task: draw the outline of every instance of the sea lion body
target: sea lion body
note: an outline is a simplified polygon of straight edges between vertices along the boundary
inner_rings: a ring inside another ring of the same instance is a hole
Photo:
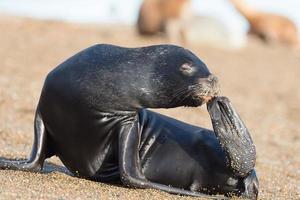
[[[142,171],[149,180],[181,188],[197,190],[201,188],[213,188],[210,186],[224,185],[224,178],[220,175],[227,176],[227,180],[229,178],[230,170],[226,168],[226,157],[213,131],[184,123],[174,119],[144,109],[139,115],[141,120],[141,133],[140,154],[142,167]]]
[[[157,166],[165,166],[159,162],[156,152],[147,151],[147,146],[158,151],[172,150],[168,143],[173,144],[177,139],[164,142],[164,147],[160,147],[161,139],[165,136],[183,137],[179,128],[183,127],[184,132],[188,133],[197,129],[144,110],[144,108],[170,108],[182,106],[201,106],[218,93],[217,78],[209,72],[206,66],[199,58],[189,51],[183,48],[171,45],[160,45],[138,48],[126,48],[110,45],[96,45],[82,51],[65,61],[48,74],[43,87],[36,112],[34,127],[34,142],[31,154],[28,160],[22,161],[12,161],[0,158],[0,168],[7,169],[38,171],[42,169],[44,160],[54,155],[58,156],[66,167],[77,176],[104,181],[113,181],[120,180],[127,186],[138,188],[153,188],[176,194],[211,197],[199,192],[199,187],[193,186],[194,190],[183,190],[190,185],[185,173],[191,174],[191,169],[180,168],[184,173],[175,177],[184,182],[183,185],[174,179],[169,183],[175,186],[170,187],[166,185],[171,176],[164,178],[155,177]],[[204,169],[199,178],[205,181],[209,179],[203,177],[210,174],[205,166],[214,166],[202,161],[199,170]],[[215,162],[220,163],[218,169],[224,170],[224,158],[222,155],[211,158]],[[182,161],[189,160],[196,152],[187,152],[188,156],[176,162],[178,166],[187,164]],[[215,146],[207,151],[203,151],[202,156],[204,159],[206,153],[218,154],[220,148]],[[201,142],[201,137],[193,139],[196,133],[190,133],[186,140],[192,142]],[[173,155],[175,160],[182,150],[177,148]],[[242,177],[247,177],[252,169],[248,167]],[[169,171],[177,175],[176,168]],[[208,139],[210,142],[215,143],[216,139]],[[146,144],[150,141],[156,141],[151,145]],[[151,139],[158,133],[158,138]],[[174,134],[167,135],[170,130]],[[148,163],[153,158],[152,162]]]
[[[114,147],[118,145],[118,135],[124,123],[134,121],[138,111],[145,103],[147,107],[173,107],[170,96],[174,87],[186,84],[184,79],[179,70],[173,73],[167,63],[185,61],[178,56],[185,56],[181,53],[186,53],[186,59],[189,57],[197,61],[195,56],[182,48],[171,46],[159,46],[151,48],[122,48],[110,45],[96,45],[77,54],[66,61],[49,73],[45,81],[38,106],[46,128],[49,133],[49,139],[55,146],[53,151],[72,172],[81,176],[92,177],[105,167],[101,165],[106,160],[114,159]],[[210,74],[205,66],[200,66],[204,77]],[[158,74],[156,68],[160,68]],[[155,82],[158,79],[165,80]],[[166,99],[163,101],[157,100]]]

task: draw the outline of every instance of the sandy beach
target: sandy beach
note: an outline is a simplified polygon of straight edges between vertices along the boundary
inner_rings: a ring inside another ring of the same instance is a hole
[[[249,129],[257,148],[257,160],[256,167],[260,182],[260,188],[259,199],[300,199],[300,88],[300,51],[277,45],[265,45],[259,41],[250,38],[249,46],[240,50],[225,50],[202,46],[192,46],[188,47],[206,63],[211,71],[219,77],[221,85],[222,95],[229,97]],[[24,158],[29,155],[33,139],[33,122],[34,114],[44,79],[48,72],[67,58],[79,51],[96,43],[109,43],[131,47],[142,46],[168,42],[161,37],[143,38],[137,35],[133,27],[119,26],[104,26],[81,25],[50,21],[41,21],[16,17],[0,16],[0,157],[11,158]],[[83,199],[107,199],[111,200],[122,199],[166,199],[196,199],[198,198],[176,196],[154,190],[138,190],[81,179],[72,176],[62,165],[58,158],[54,157],[48,160],[42,173],[34,173],[4,170],[0,170],[0,199],[6,200],[13,199],[58,199],[62,200]],[[181,108],[157,111],[183,121],[203,127],[211,128],[210,120],[206,109],[204,105],[200,108]]]

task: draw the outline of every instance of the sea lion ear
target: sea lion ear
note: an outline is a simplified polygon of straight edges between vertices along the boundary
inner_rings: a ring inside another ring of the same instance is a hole
[[[183,63],[180,67],[180,71],[185,75],[189,76],[193,75],[196,70],[195,69],[192,65],[191,63]]]

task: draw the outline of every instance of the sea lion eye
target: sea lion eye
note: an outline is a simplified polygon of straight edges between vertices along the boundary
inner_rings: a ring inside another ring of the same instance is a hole
[[[184,75],[188,75],[188,76],[192,75],[195,70],[193,66],[192,65],[188,63],[185,63],[181,65],[180,68],[180,72],[181,70]]]

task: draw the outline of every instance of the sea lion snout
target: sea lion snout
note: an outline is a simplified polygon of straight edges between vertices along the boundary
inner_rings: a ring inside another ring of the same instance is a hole
[[[216,76],[212,74],[210,75],[209,75],[208,79],[207,77],[208,84],[210,87],[210,93],[211,95],[209,96],[214,97],[218,95],[219,95],[220,89],[219,81],[217,77],[218,76]]]
[[[206,103],[214,97],[219,95],[220,89],[218,78],[215,75],[211,74],[206,78],[200,78],[199,81],[199,91],[198,96],[200,96]]]
[[[216,83],[218,83],[218,79],[217,76],[216,76],[212,74],[210,74],[207,79],[208,79],[208,81]]]

